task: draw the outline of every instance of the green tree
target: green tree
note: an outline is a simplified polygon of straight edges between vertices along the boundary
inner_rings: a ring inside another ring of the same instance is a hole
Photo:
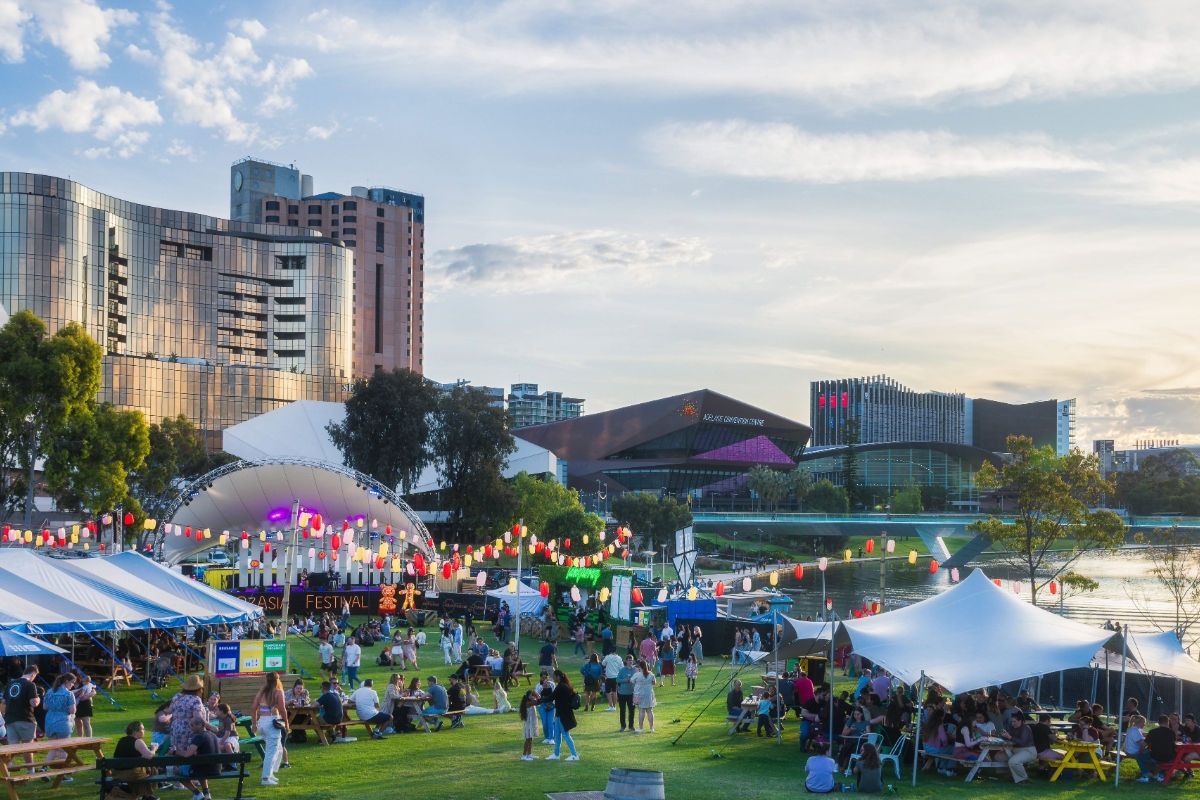
[[[77,414],[66,425],[59,443],[46,461],[44,473],[48,487],[55,496],[60,509],[96,514],[120,506],[136,506],[130,495],[128,480],[130,471],[139,469],[150,449],[148,427],[141,412],[136,410],[118,411],[108,404],[97,405],[89,414]]]
[[[33,508],[35,462],[53,456],[54,449],[64,437],[67,427],[79,417],[89,415],[100,384],[103,351],[77,323],[68,323],[47,339],[45,324],[28,310],[22,310],[13,315],[0,332],[0,430],[5,431],[0,437],[15,456],[15,463],[25,477],[25,525],[31,524]]]
[[[1081,557],[1088,552],[1117,548],[1125,542],[1126,527],[1115,513],[1104,509],[1094,510],[1114,488],[1100,476],[1098,459],[1075,450],[1058,458],[1051,444],[1037,449],[1029,437],[1011,436],[1006,440],[1010,456],[1000,468],[985,460],[975,478],[980,491],[991,491],[1003,488],[1016,491],[1017,500],[1013,523],[1007,523],[993,516],[968,525],[968,530],[987,535],[1009,554],[1029,584],[1031,600],[1036,606],[1039,592],[1049,581],[1070,570]]]
[[[858,509],[862,504],[863,488],[859,473],[858,453],[857,446],[861,440],[861,431],[859,419],[852,418],[845,421],[844,441],[847,447],[843,459],[843,478],[842,482],[850,509]]]
[[[656,545],[671,542],[676,531],[686,527],[692,523],[692,514],[688,508],[673,498],[662,498],[655,494],[644,492],[629,492],[614,498],[612,505],[612,515],[621,524],[629,527],[633,535],[638,536],[647,548],[654,549]]]
[[[544,533],[538,537],[547,541],[555,539],[564,544],[567,538],[573,540],[569,549],[560,543],[561,551],[566,554],[595,552],[599,546],[598,534],[605,529],[604,519],[597,514],[586,512],[581,505],[576,507],[562,508],[555,511],[547,518],[543,528]],[[582,540],[583,535],[587,535],[593,539],[585,546]]]
[[[811,489],[812,483],[810,474],[807,470],[800,468],[796,468],[786,475],[790,493],[796,498],[799,510],[803,511],[805,499]]]
[[[936,485],[923,485],[920,487],[921,495],[921,501],[923,509],[934,511],[944,511],[947,509],[948,493],[946,486]]]
[[[809,492],[807,496],[807,505],[809,510],[813,512],[831,514],[846,514],[849,510],[849,499],[845,488],[835,486],[829,479],[822,479],[817,482]]]
[[[351,397],[345,403],[346,415],[343,423],[330,423],[326,428],[334,444],[342,452],[345,465],[371,476],[388,487],[401,487],[406,494],[433,458],[429,446],[432,418],[438,407],[439,391],[421,375],[405,368],[378,372],[368,378],[354,381]]]
[[[923,511],[921,487],[911,482],[894,492],[890,499],[891,513],[902,514],[917,514]]]
[[[149,451],[142,465],[130,473],[130,494],[149,518],[161,519],[178,494],[187,483],[222,465],[236,460],[235,456],[222,452],[211,454],[207,452],[201,432],[183,414],[150,425],[148,431]]]
[[[789,487],[787,474],[763,465],[755,465],[748,472],[747,487],[773,509],[777,508],[779,502],[787,496]]]
[[[442,507],[449,513],[447,527],[454,538],[461,539],[475,531],[487,531],[489,536],[513,517],[516,498],[501,474],[507,459],[516,449],[505,411],[493,404],[491,398],[481,390],[470,387],[460,386],[438,398],[430,439],[430,452],[435,462],[444,487],[441,491]]]
[[[512,481],[511,488],[515,498],[516,506],[511,524],[522,519],[529,530],[542,538],[552,538],[543,534],[548,519],[557,514],[573,509],[584,510],[577,491],[562,485],[555,480],[536,477],[522,471]]]
[[[1127,508],[1131,514],[1179,513],[1191,516],[1200,514],[1200,461],[1188,450],[1178,449],[1146,457],[1137,471],[1118,473],[1117,478],[1116,500]]]

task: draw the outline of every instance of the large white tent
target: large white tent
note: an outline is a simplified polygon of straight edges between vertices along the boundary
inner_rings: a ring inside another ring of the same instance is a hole
[[[145,578],[155,573],[148,569],[134,570],[138,559],[157,570],[163,569],[134,553],[114,557],[73,560],[53,559],[22,548],[5,548],[0,563],[0,627],[29,634],[40,634],[179,627],[192,623],[206,624],[213,619],[215,602],[203,606],[182,582],[193,583],[180,575],[177,582],[157,577],[157,584]],[[262,615],[257,606],[229,597],[223,621],[236,621],[241,604],[241,620]]]
[[[1145,672],[1174,677],[1200,684],[1200,663],[1187,654],[1174,632],[1168,631],[1156,634],[1129,634],[1128,649],[1129,657]]]
[[[938,596],[885,614],[843,622],[856,653],[875,661],[906,683],[917,684],[922,673],[954,694],[1032,676],[1086,665],[1102,646],[1120,652],[1120,634],[1084,625],[1038,608],[999,588],[978,568],[959,584]]]
[[[512,593],[504,586],[486,592],[487,596],[499,602],[506,602],[517,617],[523,614],[530,614],[539,615],[548,601],[540,595],[539,590],[518,581],[519,593]],[[516,601],[519,596],[519,606]]]

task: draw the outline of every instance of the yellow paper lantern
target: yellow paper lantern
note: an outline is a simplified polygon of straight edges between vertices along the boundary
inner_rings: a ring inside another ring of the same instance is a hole
[[[528,534],[528,526],[521,526],[520,531],[520,537],[525,538]]]
[[[852,552],[849,548],[844,551],[844,561],[848,563],[852,558]]]
[[[440,550],[444,551],[447,549],[447,545],[446,541],[442,540],[440,544]]]
[[[536,545],[530,544],[527,548],[528,552],[531,556],[536,554]]]
[[[690,601],[695,601],[698,596],[698,589],[694,586],[688,588],[686,597]]]
[[[516,577],[510,577],[508,582],[507,589],[510,594],[516,594],[518,585]]]
[[[610,555],[615,553],[616,546],[615,543],[614,544],[610,544],[607,549]]]
[[[582,541],[585,546],[589,543],[589,536],[585,533],[582,537]]]
[[[770,573],[769,579],[770,585],[774,587],[778,585],[779,578],[777,572],[774,571]]]
[[[73,537],[78,537],[80,530],[79,526],[80,525],[76,524],[72,526],[71,532]]]
[[[90,544],[86,542],[83,545],[84,550],[89,550],[90,548]]]
[[[917,551],[911,549],[908,554],[908,563],[915,565],[917,561],[918,555]]]
[[[212,534],[210,529],[206,528],[204,530],[204,538],[206,539],[210,539],[212,538]]]
[[[359,517],[356,521],[356,526],[360,529],[364,527],[365,520],[361,517]]]
[[[463,561],[465,567],[470,568],[473,563],[473,556],[470,554],[465,554]]]
[[[77,532],[71,534],[71,544],[79,544],[79,536]]]
[[[402,567],[400,558],[394,556],[391,560],[391,572],[397,572],[401,571]]]
[[[504,545],[502,538],[497,538],[494,543],[494,550],[502,550]]]
[[[599,591],[599,599],[601,603],[607,602],[611,594],[611,593],[608,587],[602,587]]]
[[[30,543],[33,539],[33,535],[31,530],[26,530],[24,534],[24,538],[26,543]]]
[[[261,530],[258,537],[260,542],[265,542],[267,537],[266,536],[266,532]]]
[[[156,526],[156,520],[152,519],[146,519],[143,524],[143,528],[146,530],[153,530]]]
[[[380,543],[379,550],[379,558],[386,558],[389,550],[389,543],[385,541]]]

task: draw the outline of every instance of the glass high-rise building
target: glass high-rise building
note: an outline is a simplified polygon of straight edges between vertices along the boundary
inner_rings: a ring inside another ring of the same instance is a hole
[[[240,223],[201,214],[153,207],[110,196],[69,180],[46,175],[0,172],[0,304],[8,315],[26,308],[44,320],[51,334],[70,321],[78,322],[105,350],[102,384],[98,399],[120,408],[141,410],[150,422],[183,414],[209,434],[299,399],[342,400],[352,375],[352,253],[341,241],[296,228]]]
[[[916,442],[967,443],[965,395],[934,392],[918,393],[885,376],[812,381],[810,385],[810,423],[813,431],[811,447],[861,443]]]

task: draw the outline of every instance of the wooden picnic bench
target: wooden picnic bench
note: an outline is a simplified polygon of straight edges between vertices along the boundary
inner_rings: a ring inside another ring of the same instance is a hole
[[[16,788],[18,784],[44,778],[52,781],[52,788],[57,789],[66,776],[92,769],[94,765],[83,762],[80,756],[81,751],[92,751],[98,759],[102,757],[102,747],[110,739],[97,737],[69,737],[56,739],[44,739],[23,744],[12,744],[0,746],[0,776],[6,783],[10,800],[20,800]],[[63,751],[66,755],[52,759],[48,756],[52,751]],[[17,757],[27,757],[31,759],[27,764],[24,760],[17,762]],[[39,761],[35,759],[39,754],[47,756]]]

